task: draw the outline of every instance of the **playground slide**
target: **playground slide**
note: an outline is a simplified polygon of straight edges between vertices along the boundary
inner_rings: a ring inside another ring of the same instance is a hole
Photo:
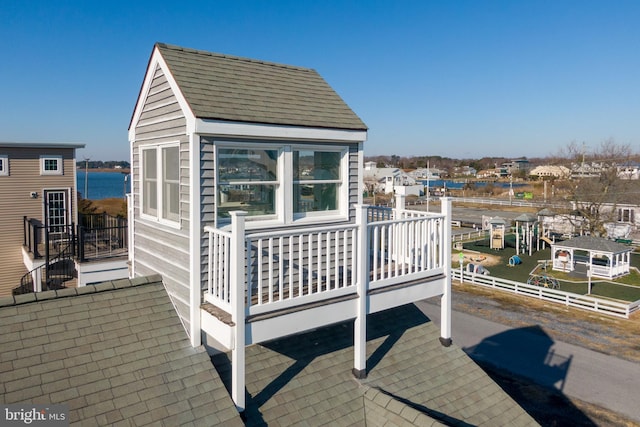
[[[541,240],[549,244],[550,245],[554,244],[554,242],[553,241],[546,237],[540,237],[540,241]]]

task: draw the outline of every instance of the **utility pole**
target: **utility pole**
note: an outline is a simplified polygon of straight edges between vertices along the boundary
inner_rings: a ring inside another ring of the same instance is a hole
[[[512,205],[512,197],[514,193],[513,192],[513,186],[512,188],[513,180],[513,176],[511,173],[510,177],[510,181],[509,198],[509,205]]]
[[[430,192],[430,164],[428,159],[427,164],[427,212],[429,212],[429,208]]]
[[[88,199],[88,161],[91,159],[87,157],[84,158],[85,162],[85,180],[84,199]]]

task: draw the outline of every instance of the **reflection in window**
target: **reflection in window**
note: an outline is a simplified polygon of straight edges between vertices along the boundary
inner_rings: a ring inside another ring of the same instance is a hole
[[[218,217],[228,219],[230,211],[241,210],[248,212],[248,216],[267,215],[276,215],[276,193],[278,186],[278,150],[252,149],[242,149],[220,148],[218,152],[218,177],[219,181],[217,198],[218,202]]]
[[[163,174],[163,192],[162,196],[163,202],[163,207],[162,214],[163,218],[175,221],[179,221],[179,150],[178,146],[170,146],[162,149]]]
[[[331,211],[339,209],[339,188],[341,184],[340,169],[341,153],[332,151],[297,150],[293,152],[293,164],[294,180],[293,184],[294,202],[294,213],[300,213],[320,211]]]

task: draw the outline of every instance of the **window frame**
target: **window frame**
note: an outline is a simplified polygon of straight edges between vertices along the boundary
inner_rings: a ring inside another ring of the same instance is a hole
[[[63,164],[63,155],[40,155],[40,175],[64,175]],[[50,170],[46,168],[48,160],[49,162],[50,161],[56,160],[56,170]]]
[[[8,155],[4,154],[0,154],[0,176],[9,176],[9,159]]]
[[[179,229],[181,225],[180,192],[180,142],[167,142],[169,143],[149,144],[139,146],[139,157],[140,167],[139,174],[140,196],[140,218],[162,224]],[[164,195],[167,182],[165,178],[165,157],[164,153],[166,148],[178,148],[177,162],[178,176],[177,180],[172,180],[171,184],[177,184],[178,210],[173,218],[170,212],[165,212],[165,204]],[[155,153],[155,194],[156,198],[155,213],[150,213],[146,210],[145,203],[148,196],[146,188],[146,176],[145,178],[146,167],[145,152],[151,152]]]
[[[230,219],[220,217],[218,207],[217,199],[220,186],[228,181],[221,181],[219,173],[219,157],[220,149],[247,149],[274,150],[278,151],[277,162],[277,180],[267,182],[271,184],[275,183],[275,214],[246,216],[246,228],[253,229],[274,226],[292,226],[317,223],[336,222],[348,220],[349,174],[349,146],[345,144],[308,144],[298,141],[271,141],[259,142],[245,141],[219,140],[214,142],[216,202],[214,211],[216,226],[224,227],[230,223]],[[337,195],[338,209],[329,211],[318,211],[299,213],[293,213],[294,184],[300,180],[294,180],[293,162],[294,151],[311,151],[340,152],[339,178],[335,180],[327,180],[334,182],[338,185]]]

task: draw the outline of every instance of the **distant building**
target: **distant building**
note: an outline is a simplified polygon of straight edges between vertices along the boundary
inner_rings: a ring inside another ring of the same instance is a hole
[[[454,176],[476,176],[478,172],[477,171],[476,169],[472,167],[467,165],[468,166],[455,167],[453,171]]]
[[[530,162],[526,159],[516,159],[508,162],[503,162],[500,169],[506,169],[507,175],[511,175],[519,171],[527,171],[530,167]]]
[[[419,168],[413,171],[409,172],[409,175],[416,179],[420,180],[424,180],[428,179],[435,180],[441,179],[442,175],[443,175],[443,171],[437,168],[430,167],[432,168]]]
[[[583,163],[579,164],[573,164],[571,168],[571,173],[570,175],[572,179],[588,178],[592,178],[599,177],[603,171],[603,165],[596,163]]]
[[[543,178],[547,177],[560,178],[568,178],[571,174],[571,170],[564,166],[558,165],[542,165],[534,168],[529,172],[529,176],[534,177]]]
[[[622,179],[636,180],[640,179],[640,163],[634,162],[628,162],[618,166],[618,176]]]
[[[508,176],[508,172],[507,169],[503,168],[494,168],[492,169],[488,169],[479,171],[476,176],[478,177],[476,178],[499,178]]]
[[[423,186],[417,183],[416,179],[410,174],[405,172],[398,168],[378,168],[371,164],[372,162],[367,162],[363,174],[363,180],[370,190],[387,194],[394,193],[408,195],[416,195],[420,196],[423,191]]]

